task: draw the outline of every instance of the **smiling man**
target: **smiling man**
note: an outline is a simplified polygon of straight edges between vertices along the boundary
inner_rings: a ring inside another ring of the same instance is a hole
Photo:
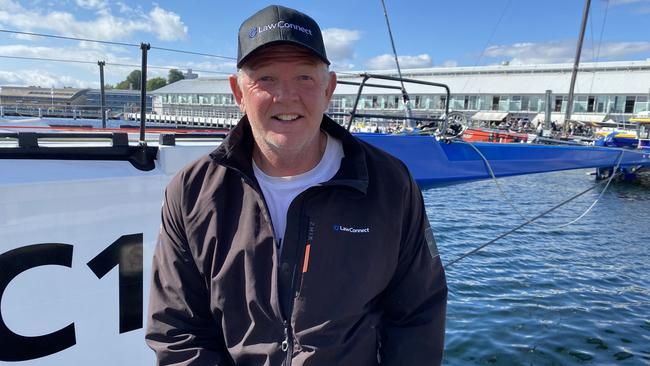
[[[421,193],[403,163],[388,154],[358,140],[324,114],[336,85],[336,75],[330,71],[321,33],[315,21],[303,13],[280,6],[268,6],[242,23],[239,33],[238,73],[230,78],[232,92],[245,115],[217,150],[180,171],[168,185],[162,213],[162,226],[153,261],[153,273],[146,340],[162,365],[435,365],[441,363],[444,340],[447,288],[444,272],[424,209]]]

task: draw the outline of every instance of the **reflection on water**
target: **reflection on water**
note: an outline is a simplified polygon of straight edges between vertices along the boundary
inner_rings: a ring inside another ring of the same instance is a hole
[[[628,365],[650,364],[650,180],[645,177],[638,182],[612,184],[592,211],[580,221],[565,228],[557,228],[582,214],[597,197],[601,188],[592,191],[541,219],[534,225],[527,226],[447,269],[450,292],[444,364],[529,365],[615,364]],[[443,259],[445,263],[519,225],[523,219],[512,210],[491,181],[486,181],[424,191],[426,207]],[[502,186],[519,211],[529,219],[595,183],[587,170],[581,170],[501,179]]]

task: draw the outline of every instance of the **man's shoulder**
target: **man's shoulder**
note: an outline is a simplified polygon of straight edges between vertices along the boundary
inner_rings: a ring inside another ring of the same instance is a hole
[[[202,188],[206,182],[214,182],[224,168],[215,162],[213,158],[208,153],[181,168],[172,178],[167,187],[168,191],[183,192],[187,193],[196,192]]]

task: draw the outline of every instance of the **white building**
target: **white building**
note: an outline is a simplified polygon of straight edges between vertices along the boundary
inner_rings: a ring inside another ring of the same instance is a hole
[[[415,69],[402,70],[404,78],[447,84],[451,90],[450,110],[462,112],[470,117],[479,113],[486,118],[490,116],[532,119],[545,110],[545,90],[552,90],[552,112],[565,112],[573,64],[544,64],[540,65],[510,65]],[[580,66],[576,81],[572,114],[594,120],[609,118],[619,121],[626,121],[635,114],[649,110],[650,86],[650,60],[644,61],[585,63]],[[154,91],[154,110],[159,114],[237,119],[241,116],[230,91],[228,80],[224,78],[200,78],[189,80],[181,80]],[[410,97],[411,108],[416,116],[438,117],[444,110],[446,95],[444,89],[423,85],[406,83],[405,87]],[[359,101],[357,113],[403,113],[404,105],[400,90],[366,87]],[[352,109],[359,87],[352,85],[338,85],[330,106],[330,112],[348,112]],[[358,73],[338,73],[339,81],[360,81]],[[397,76],[396,70],[380,70],[369,73]],[[388,82],[371,79],[367,83],[384,84]],[[337,117],[340,122],[344,117]]]

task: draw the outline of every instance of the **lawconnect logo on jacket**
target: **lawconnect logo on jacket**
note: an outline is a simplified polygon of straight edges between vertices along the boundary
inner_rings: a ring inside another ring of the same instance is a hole
[[[334,225],[333,226],[333,230],[336,232],[340,232],[359,233],[368,233],[370,232],[370,228],[358,228],[348,227],[336,224]]]

